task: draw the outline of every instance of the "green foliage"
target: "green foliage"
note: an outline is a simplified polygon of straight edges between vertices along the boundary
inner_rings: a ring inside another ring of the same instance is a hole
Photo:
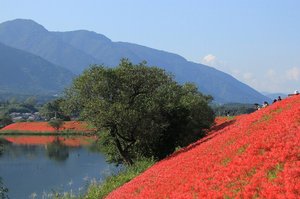
[[[0,102],[0,128],[1,128],[11,123],[12,123],[11,119],[9,116],[9,114],[14,112],[21,113],[33,113],[38,111],[36,104],[35,97],[28,97],[24,102],[20,102],[15,98],[13,97],[9,99],[11,100],[1,101]]]
[[[211,101],[211,97],[203,95],[199,93],[196,86],[192,84],[179,85],[173,80],[172,76],[168,74],[163,70],[156,67],[147,67],[145,63],[135,65],[123,58],[117,68],[107,68],[103,66],[93,66],[87,70],[80,76],[74,80],[72,87],[66,93],[66,102],[64,107],[71,112],[80,111],[81,117],[89,121],[99,130],[102,144],[104,151],[109,155],[111,160],[117,163],[124,162],[128,164],[132,164],[134,160],[140,157],[149,157],[162,158],[173,152],[177,146],[183,147],[201,138],[204,134],[202,130],[210,127],[214,120],[214,115],[207,103]]]
[[[62,119],[52,119],[47,123],[57,131],[63,126],[64,122]]]
[[[25,100],[24,104],[28,106],[34,107],[37,103],[37,101],[36,97],[32,96],[30,97],[29,97]]]
[[[31,105],[22,103],[16,103],[14,104],[9,104],[9,105],[5,107],[4,111],[5,114],[9,114],[14,112],[23,113],[28,113],[37,112],[38,110],[38,109]]]
[[[84,198],[86,199],[103,198],[106,196],[111,192],[134,178],[154,164],[156,162],[152,159],[145,159],[137,161],[134,165],[128,167],[123,171],[117,174],[118,175],[113,175],[108,177],[100,184],[95,183],[90,186]]]
[[[248,114],[253,112],[256,111],[255,105],[249,104],[229,103],[231,104],[216,105],[216,104],[211,105],[212,108],[216,116],[234,116],[244,114]]]
[[[12,123],[12,119],[7,115],[0,115],[0,129]]]
[[[272,169],[268,170],[267,175],[268,180],[271,181],[277,178],[277,177],[279,173],[279,172],[283,171],[284,167],[284,164],[283,163],[279,163],[275,165]]]
[[[2,155],[4,150],[4,146],[3,143],[0,142],[0,157]],[[0,141],[1,141],[1,140],[0,139]]]
[[[50,120],[52,118],[57,118],[67,121],[71,120],[70,119],[70,117],[65,114],[62,108],[64,101],[64,99],[60,98],[59,98],[44,104],[44,106],[40,109],[40,113],[48,120]]]
[[[2,179],[0,176],[0,199],[8,199],[9,198],[7,194],[8,192],[8,190],[5,186],[2,181]]]

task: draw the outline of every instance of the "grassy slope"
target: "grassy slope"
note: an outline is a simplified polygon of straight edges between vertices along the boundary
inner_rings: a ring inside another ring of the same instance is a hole
[[[159,162],[142,174],[110,194],[107,198],[242,198],[300,198],[300,95],[291,97],[248,115],[241,116],[225,121],[213,128],[209,136],[177,152],[171,156]]]

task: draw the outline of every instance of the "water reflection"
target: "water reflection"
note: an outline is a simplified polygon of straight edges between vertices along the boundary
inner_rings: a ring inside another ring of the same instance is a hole
[[[1,137],[0,138],[0,157],[2,155],[5,149],[5,145],[9,144],[10,142],[5,139]]]
[[[0,175],[2,179],[0,186],[3,187],[0,197],[2,192],[12,198],[29,198],[33,193],[37,195],[36,198],[41,198],[44,193],[52,193],[52,190],[61,192],[68,191],[75,193],[84,192],[87,185],[94,179],[99,182],[110,174],[117,172],[118,168],[105,162],[104,155],[91,151],[88,145],[78,145],[79,141],[83,142],[83,138],[71,137],[58,137],[24,136],[12,137],[0,137],[0,145],[2,149],[0,154]],[[89,141],[84,143],[90,143],[91,138],[87,138]],[[3,192],[8,188],[9,192]],[[39,145],[37,139],[41,141]]]
[[[69,152],[68,147],[64,144],[58,139],[56,139],[51,143],[46,145],[46,148],[47,154],[49,158],[59,162],[64,161],[69,157]]]

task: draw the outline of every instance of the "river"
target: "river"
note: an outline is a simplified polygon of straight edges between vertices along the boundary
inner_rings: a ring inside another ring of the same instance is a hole
[[[13,199],[40,198],[50,198],[53,193],[58,192],[62,193],[67,192],[75,194],[83,194],[90,183],[94,181],[100,182],[106,177],[118,171],[119,168],[109,164],[105,160],[104,156],[98,152],[93,152],[89,144],[91,141],[84,142],[85,137],[75,138],[58,137],[50,136],[20,136],[14,137],[2,136],[0,140],[3,149],[0,153],[0,176],[1,180],[0,185],[4,188],[8,189],[7,195]]]

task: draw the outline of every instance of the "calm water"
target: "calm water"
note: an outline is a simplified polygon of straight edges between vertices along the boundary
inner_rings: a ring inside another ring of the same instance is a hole
[[[31,138],[16,139],[20,141],[15,141],[11,139],[6,140],[2,137],[0,141],[4,144],[4,149],[2,153],[0,153],[0,176],[2,179],[3,186],[9,189],[8,196],[12,199],[39,198],[45,198],[54,191],[59,192],[64,192],[66,191],[76,193],[74,194],[84,193],[88,184],[92,181],[100,181],[109,175],[120,169],[106,163],[103,155],[99,153],[90,151],[88,146],[76,146],[67,145],[58,140],[52,141],[49,143],[43,143],[38,144],[35,138],[35,142],[30,143]]]

